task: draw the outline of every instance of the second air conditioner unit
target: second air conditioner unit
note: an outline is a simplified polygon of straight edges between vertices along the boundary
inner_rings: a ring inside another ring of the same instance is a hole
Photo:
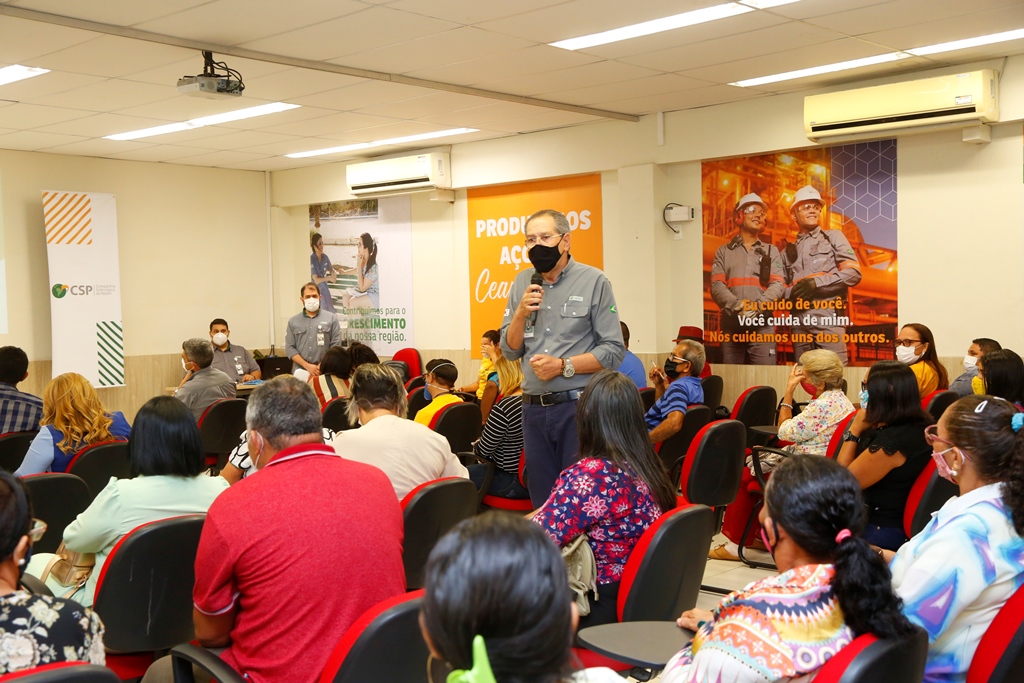
[[[871,87],[809,96],[804,98],[804,119],[806,136],[813,141],[855,139],[907,132],[923,132],[943,128],[965,127],[999,121],[998,76],[994,70],[985,70],[948,75]]]
[[[378,160],[348,165],[346,169],[347,182],[351,194],[358,197],[365,196],[383,196],[450,188],[451,182],[449,153],[430,153],[411,156]]]

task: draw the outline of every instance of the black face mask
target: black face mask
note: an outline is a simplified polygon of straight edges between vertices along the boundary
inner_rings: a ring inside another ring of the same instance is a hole
[[[553,269],[557,264],[562,255],[558,247],[561,241],[561,236],[559,242],[552,246],[545,246],[541,244],[534,245],[529,251],[529,259],[536,270],[541,273],[547,273]]]
[[[673,380],[679,377],[680,373],[677,369],[677,364],[671,358],[667,358],[665,362],[664,367],[664,371],[666,375],[669,379]]]

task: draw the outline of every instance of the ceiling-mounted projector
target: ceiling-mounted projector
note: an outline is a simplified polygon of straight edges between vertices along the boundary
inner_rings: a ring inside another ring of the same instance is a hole
[[[198,76],[186,76],[179,79],[177,83],[177,90],[180,94],[211,99],[231,98],[241,96],[244,87],[241,81],[225,76]]]

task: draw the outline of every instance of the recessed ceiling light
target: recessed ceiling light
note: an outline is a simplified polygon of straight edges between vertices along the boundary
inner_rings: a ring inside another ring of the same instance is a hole
[[[722,19],[753,11],[793,3],[799,0],[739,0],[741,1],[717,5],[606,31],[551,43],[551,46],[569,50],[576,50],[615,42]]]
[[[301,105],[276,102],[233,111],[155,127],[106,136],[105,139],[118,140],[130,140],[188,130],[271,114],[297,108]]]
[[[860,59],[820,66],[729,83],[729,85],[741,87],[750,87],[828,73],[895,61],[914,56],[924,56],[1015,40],[1024,39],[1024,28],[1000,33],[948,42]]]
[[[477,132],[479,129],[467,128],[456,128],[434,132],[387,139],[370,142],[366,142],[289,154],[284,155],[289,158],[302,158],[347,152],[381,146],[402,144],[438,138]]]
[[[24,66],[15,64],[6,67],[0,68],[0,85],[4,85],[48,73],[48,69]]]

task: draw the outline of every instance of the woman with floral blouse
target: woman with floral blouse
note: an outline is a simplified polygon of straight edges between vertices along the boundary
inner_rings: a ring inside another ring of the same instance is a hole
[[[584,532],[595,557],[597,592],[589,595],[591,614],[580,619],[579,628],[617,621],[616,606],[619,585],[625,565],[633,548],[645,530],[662,514],[675,507],[676,499],[672,486],[647,436],[642,402],[633,382],[622,373],[606,370],[594,375],[581,396],[577,408],[577,425],[581,458],[562,472],[550,496],[532,518],[560,546],[565,546]]]

